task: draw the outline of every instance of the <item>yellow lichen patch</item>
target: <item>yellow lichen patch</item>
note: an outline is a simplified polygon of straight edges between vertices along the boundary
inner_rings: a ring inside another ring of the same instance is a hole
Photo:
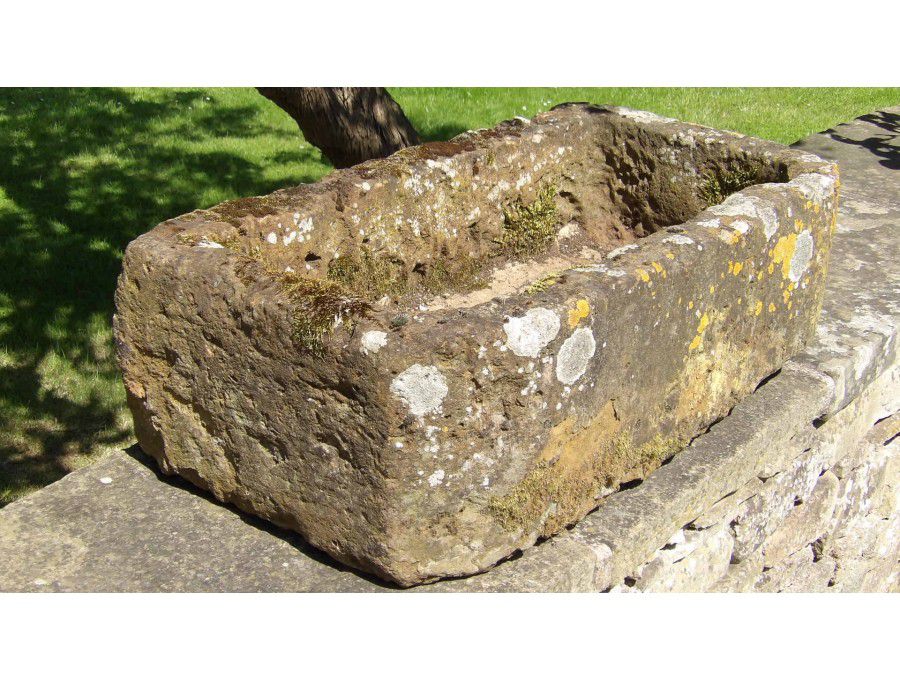
[[[689,301],[688,305],[688,309],[693,309],[694,305],[694,303],[693,301]]]
[[[709,324],[709,317],[705,312],[701,317],[698,325],[697,332],[701,333],[705,331]]]
[[[733,273],[734,265],[735,265],[734,261],[729,260],[728,271],[728,273]]]
[[[661,274],[663,278],[667,278],[667,273],[664,267],[659,263],[655,261],[650,264],[658,274]]]
[[[673,253],[669,252],[667,253],[666,253],[665,257],[670,260],[674,260],[675,259],[675,255]]]
[[[692,351],[696,349],[701,345],[704,333],[708,326],[710,321],[708,316],[705,312],[701,317],[697,329],[697,333],[689,345],[689,351]]]
[[[797,217],[794,224],[795,230],[799,232],[802,231],[805,225],[803,220],[798,218]]]
[[[710,285],[709,290],[710,294],[714,294],[715,290],[715,286],[714,285]]]
[[[762,301],[757,301],[755,306],[753,312],[755,316],[759,316],[761,313],[763,309],[763,305]]]
[[[789,289],[783,291],[783,299],[785,304],[788,304],[789,300],[790,300],[791,294],[790,290]]]
[[[775,264],[781,265],[782,274],[785,279],[789,278],[791,262],[796,248],[797,235],[792,233],[785,237],[781,237],[774,247],[772,257]]]
[[[768,273],[771,274],[774,272],[774,268],[775,266],[774,262],[770,262],[767,269]]]
[[[770,303],[768,307],[768,310],[770,313],[775,312],[776,308],[775,304],[774,303]]]
[[[735,276],[739,275],[742,270],[744,266],[743,262],[736,262],[734,265],[733,269],[733,273]]]
[[[635,274],[638,278],[644,282],[650,282],[650,277],[646,270],[639,268],[635,270]]]
[[[587,317],[590,313],[590,305],[586,299],[581,299],[577,301],[575,308],[568,311],[568,321],[570,328],[575,328],[579,324],[581,320]]]
[[[597,506],[598,493],[601,489],[646,476],[684,446],[684,442],[676,437],[664,438],[659,435],[637,446],[629,433],[621,431],[622,426],[611,400],[589,422],[581,425],[573,415],[551,429],[549,438],[531,471],[505,495],[491,497],[487,508],[504,528],[511,531],[536,529],[544,536],[553,535]],[[555,503],[555,513],[546,512]]]

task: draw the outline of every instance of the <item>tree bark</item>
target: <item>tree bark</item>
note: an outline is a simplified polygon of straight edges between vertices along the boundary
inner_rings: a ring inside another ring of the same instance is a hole
[[[296,122],[308,142],[317,147],[336,168],[348,167],[373,158],[384,157],[402,148],[419,143],[418,135],[399,105],[384,88],[343,87],[333,88],[261,88],[257,90],[288,113]]]

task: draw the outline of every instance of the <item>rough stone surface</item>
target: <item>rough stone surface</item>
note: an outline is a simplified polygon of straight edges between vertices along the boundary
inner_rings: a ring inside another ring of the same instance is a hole
[[[128,245],[116,298],[115,338],[139,443],[167,474],[178,474],[226,502],[294,531],[339,561],[406,586],[479,572],[579,520],[619,485],[643,478],[734,406],[811,339],[818,319],[836,214],[839,181],[835,164],[777,144],[623,109],[573,105],[438,144],[417,147],[331,175],[319,183],[228,203],[167,221]]]
[[[879,340],[847,304],[833,346],[808,352],[802,360],[790,361],[727,416],[636,487],[606,496],[602,506],[572,528],[477,576],[416,587],[412,591],[638,590],[669,582],[678,587],[718,592],[769,591],[897,591],[900,587],[900,415],[900,365],[890,352],[877,359],[875,341],[889,348],[895,346],[896,311],[887,316],[889,335]],[[0,510],[0,590],[325,591],[390,590],[388,585],[344,567],[309,546],[296,535],[219,504],[176,478],[163,482],[141,454],[118,453]],[[866,304],[887,311],[896,302],[897,222],[899,215],[896,162],[877,154],[894,150],[900,109],[871,115],[808,140],[803,145],[841,164],[845,202],[835,238],[825,309],[839,309],[835,301],[864,289],[878,294]],[[732,522],[752,498],[802,470],[821,470],[801,505],[794,486],[780,486],[791,504],[783,520],[771,527],[762,543],[738,562],[724,559],[730,537],[738,544]],[[869,346],[874,352],[857,382],[852,365],[859,346]],[[700,577],[692,584],[683,561],[694,556]],[[823,520],[837,478],[838,487],[831,520]],[[684,559],[660,558],[681,546]],[[823,316],[820,326],[835,328],[832,317]],[[816,516],[827,529],[820,535]],[[864,232],[866,241],[849,237]],[[794,521],[798,530],[784,529]]]

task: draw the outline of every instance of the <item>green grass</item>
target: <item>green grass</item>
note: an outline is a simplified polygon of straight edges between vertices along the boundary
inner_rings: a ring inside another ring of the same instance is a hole
[[[131,239],[166,218],[235,197],[262,194],[286,185],[314,181],[330,170],[318,151],[304,143],[291,119],[252,89],[132,89],[0,90],[0,468],[0,506],[130,441],[132,436],[112,350],[110,326],[113,293],[124,247]],[[401,88],[391,90],[426,140],[446,139],[469,128],[485,127],[516,115],[531,116],[565,100],[620,104],[788,143],[880,107],[900,103],[900,89],[465,89]]]

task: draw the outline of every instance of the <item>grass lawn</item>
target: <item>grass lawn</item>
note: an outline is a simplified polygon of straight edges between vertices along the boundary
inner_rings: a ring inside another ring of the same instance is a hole
[[[279,187],[317,180],[330,169],[317,150],[304,142],[290,117],[251,89],[31,89],[0,92],[0,506],[9,502],[130,441],[132,434],[112,351],[110,326],[113,293],[124,247],[132,239],[164,219],[234,197],[267,193]],[[788,143],[880,107],[900,104],[900,89],[468,89],[400,88],[391,90],[422,135],[428,140],[445,139],[470,128],[487,126],[516,115],[531,116],[565,100],[619,104]]]

